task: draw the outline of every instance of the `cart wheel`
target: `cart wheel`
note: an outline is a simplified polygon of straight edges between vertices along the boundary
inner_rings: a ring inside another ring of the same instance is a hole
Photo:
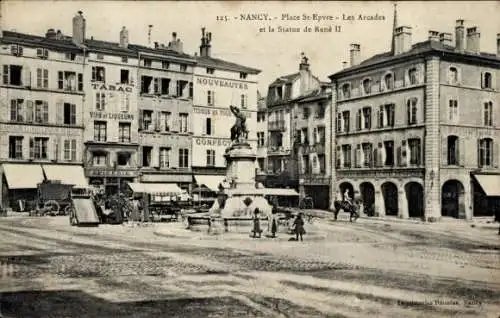
[[[47,213],[53,216],[54,216],[58,214],[60,209],[60,206],[58,202],[54,200],[50,200],[44,203],[44,209],[49,211],[51,211]]]
[[[72,205],[69,205],[63,210],[63,214],[61,215],[70,215],[73,209]]]

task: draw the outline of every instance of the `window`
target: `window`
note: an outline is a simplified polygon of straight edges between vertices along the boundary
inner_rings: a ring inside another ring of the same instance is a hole
[[[93,166],[105,166],[107,163],[107,154],[104,152],[93,152],[92,155],[92,160]]]
[[[257,132],[258,143],[258,147],[264,147],[265,145],[265,133],[263,132]]]
[[[64,152],[63,159],[66,161],[76,161],[76,139],[67,139],[65,140],[64,141]]]
[[[457,68],[453,67],[450,67],[448,71],[448,84],[457,84],[459,80],[458,77],[458,72]]]
[[[117,152],[116,157],[116,164],[119,166],[127,166],[130,164],[131,154],[132,153],[126,152]]]
[[[10,119],[12,121],[19,122],[23,122],[24,120],[23,106],[24,100],[22,99],[13,99],[12,101],[11,99]]]
[[[215,103],[215,93],[216,92],[208,90],[210,91],[207,91],[207,105],[213,106]]]
[[[346,168],[350,168],[351,166],[351,145],[342,145],[342,151],[343,167]]]
[[[169,168],[170,166],[170,156],[171,148],[167,148],[163,147],[164,148],[160,148],[159,155],[159,160],[160,168]]]
[[[384,86],[385,90],[392,90],[394,87],[394,78],[392,74],[386,74],[384,77]]]
[[[356,130],[361,130],[362,128],[362,111],[363,110],[359,109],[356,114]]]
[[[179,80],[177,81],[176,90],[176,95],[177,97],[181,97],[185,96],[185,94],[184,92],[186,87],[188,83],[187,81]]]
[[[410,153],[410,165],[420,165],[421,163],[421,143],[420,139],[409,139],[408,142]]]
[[[183,133],[187,133],[188,131],[188,114],[186,113],[180,113],[179,116],[179,121],[180,123],[179,128],[179,132]]]
[[[417,123],[417,98],[412,98],[407,100],[407,123],[408,125],[412,125]]]
[[[63,105],[63,123],[66,125],[76,125],[76,106],[75,104],[65,103]]]
[[[325,116],[325,103],[321,102],[319,103],[318,104],[316,110],[316,118],[323,119]]]
[[[146,167],[150,167],[152,163],[152,157],[153,147],[147,146],[143,146],[142,149],[142,166]]]
[[[48,123],[48,103],[45,101],[36,100],[33,108],[33,103],[30,101],[27,102],[27,121],[32,121],[36,123]],[[31,118],[29,117],[34,116]]]
[[[343,132],[348,133],[350,129],[350,112],[348,111],[343,111],[342,114]]]
[[[96,110],[100,111],[104,111],[105,110],[106,100],[106,93],[104,92],[96,92]]]
[[[365,107],[362,109],[363,115],[363,129],[371,129],[371,108],[369,107]]]
[[[488,89],[492,89],[493,88],[492,81],[492,74],[489,72],[484,72],[482,75],[482,88]]]
[[[97,141],[106,141],[107,139],[107,135],[106,137],[107,131],[107,123],[104,121],[94,121],[94,140]]]
[[[43,137],[33,137],[35,138],[30,138],[30,158],[33,159],[48,159],[47,153],[47,149],[48,143],[49,138]]]
[[[121,69],[120,72],[120,83],[123,84],[129,84],[129,70],[123,69]]]
[[[23,85],[23,67],[19,65],[3,65],[3,83],[6,85],[12,85],[19,86]]]
[[[12,159],[22,159],[23,157],[23,137],[21,136],[9,136],[9,158]]]
[[[96,55],[96,58],[99,60],[103,60],[104,59],[104,55],[99,53]]]
[[[350,84],[347,84],[347,83],[342,86],[342,94],[343,98],[350,98],[351,93]]]
[[[447,164],[450,165],[458,165],[458,160],[459,156],[458,153],[459,149],[458,138],[457,136],[448,136],[447,139]]]
[[[74,72],[59,71],[58,74],[58,89],[60,89],[68,91],[76,91],[77,89],[77,74]]]
[[[153,115],[153,111],[147,110],[143,110],[142,113],[142,121],[139,123],[142,124],[142,129],[145,130],[150,131],[148,130],[153,130],[153,118],[152,120]]]
[[[247,77],[247,73],[241,72],[240,71],[239,78],[242,79],[246,79]]]
[[[169,112],[161,112],[160,115],[160,130],[165,132],[169,132],[171,129],[172,124],[171,123],[171,113]]]
[[[96,67],[92,67],[92,81],[103,82],[105,82],[105,68],[103,67],[98,67],[94,66]]]
[[[371,80],[369,79],[364,79],[362,83],[362,86],[364,94],[370,94],[371,92]]]
[[[121,58],[122,63],[128,63],[128,57],[125,57],[125,56]]]
[[[193,87],[193,83],[191,82],[189,82],[189,98],[193,98],[194,91]]]
[[[479,154],[478,152],[479,158],[479,167],[481,167],[492,166],[493,152],[493,140],[489,138],[485,138],[480,140],[479,141]]]
[[[449,99],[449,111],[448,109],[449,114],[448,118],[450,122],[457,122],[459,117],[458,114],[458,101],[455,99]]]
[[[209,74],[214,74],[214,71],[216,71],[212,68],[206,68],[206,73]]]
[[[162,61],[162,69],[169,69],[170,67],[170,63],[167,61]]]
[[[303,119],[308,119],[310,115],[310,112],[308,107],[304,107],[303,110],[302,115],[303,113]]]
[[[301,133],[301,138],[302,144],[308,145],[309,143],[308,136],[309,138],[308,133],[308,128],[302,128]]]
[[[385,159],[385,166],[393,166],[394,164],[394,142],[392,141],[384,141]]]
[[[48,88],[48,69],[44,69],[38,68],[37,71],[37,88]]]
[[[131,124],[129,123],[119,123],[119,142],[124,142],[129,143],[131,140]]]
[[[78,73],[78,91],[83,91],[83,75],[82,73]]]
[[[65,56],[66,59],[69,60],[74,61],[76,58],[76,54],[74,53],[66,53]]]
[[[493,107],[493,103],[490,101],[484,103],[483,112],[483,124],[486,126],[492,126],[493,124],[493,120],[492,116],[493,112],[492,113]]]
[[[266,113],[264,112],[259,111],[257,114],[257,122],[263,122],[265,121]]]
[[[150,59],[144,59],[143,62],[143,66],[148,67],[152,67],[152,60]]]
[[[179,167],[182,168],[188,168],[189,166],[189,150],[187,149],[181,149],[183,148],[179,149]]]
[[[180,67],[180,71],[182,72],[186,72],[187,70],[187,65],[185,64],[181,64]]]
[[[408,77],[409,85],[414,85],[418,84],[418,78],[417,69],[415,68],[411,68],[408,72]]]
[[[141,76],[141,94],[152,94],[153,92],[153,87],[152,85],[153,81],[153,77],[149,76]]]
[[[211,118],[206,118],[205,131],[206,135],[212,135],[212,123]]]
[[[23,47],[19,45],[11,45],[11,54],[15,55],[16,56],[22,56],[23,54]]]
[[[246,94],[241,94],[241,108],[246,109],[248,105],[248,99]]]
[[[170,78],[161,78],[161,85],[160,89],[161,95],[169,95]]]
[[[390,127],[394,127],[395,108],[395,104],[389,104],[385,105],[381,105],[379,108],[378,113],[378,126],[379,128]]]
[[[208,149],[210,150],[206,150],[206,165],[209,166],[215,166],[215,150]]]
[[[372,165],[372,158],[373,148],[371,143],[364,143],[362,144],[363,158],[363,165],[366,167],[371,167]]]

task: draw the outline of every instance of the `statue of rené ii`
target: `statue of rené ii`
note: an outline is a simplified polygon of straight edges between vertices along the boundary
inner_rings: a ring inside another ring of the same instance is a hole
[[[231,141],[242,142],[246,141],[248,137],[248,131],[246,127],[246,116],[242,113],[238,107],[230,105],[230,109],[232,113],[233,113],[236,118],[236,123],[232,126],[231,131]]]

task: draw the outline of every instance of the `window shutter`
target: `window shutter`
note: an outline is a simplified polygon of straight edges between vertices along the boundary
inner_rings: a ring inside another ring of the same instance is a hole
[[[37,82],[36,86],[39,88],[41,88],[43,84],[42,81],[42,77],[43,73],[42,69],[38,68],[37,69]]]
[[[380,163],[379,152],[377,148],[376,147],[373,151],[373,160],[372,160],[374,168],[375,167],[379,167],[380,165]]]
[[[34,105],[33,101],[29,100],[27,101],[26,112],[26,121],[30,123],[33,122],[34,116]]]
[[[49,121],[48,107],[48,103],[47,101],[43,101],[43,121],[44,123],[48,123]]]
[[[64,116],[64,104],[62,101],[58,101],[56,104],[56,110],[57,120],[57,124],[63,124]]]
[[[353,155],[354,167],[358,167],[359,166],[358,163],[358,151],[357,147],[353,149]]]
[[[9,75],[10,67],[9,65],[3,65],[3,84],[8,85],[9,83],[9,79],[10,79]]]
[[[156,111],[154,113],[153,119],[154,123],[152,124],[154,124],[154,128],[155,130],[159,130],[160,128],[160,118],[159,113],[160,112]]]
[[[480,75],[481,88],[484,88],[485,85],[484,80],[484,72],[481,72]]]
[[[77,161],[76,157],[77,151],[76,147],[77,149],[76,139],[72,139],[71,142],[71,151],[70,158],[71,156],[71,161]]]
[[[30,137],[29,142],[29,158],[32,159],[34,158],[34,138],[32,137]]]
[[[403,151],[403,155],[404,163],[407,167],[408,166],[410,165],[411,157],[411,153],[410,149],[409,142],[408,140],[403,140],[404,144],[402,144],[402,149],[406,151]],[[417,149],[416,151],[418,151]]]
[[[70,122],[71,124],[75,124],[75,125],[77,124],[76,117],[76,104],[71,104],[70,107],[70,118],[71,116]]]
[[[405,86],[409,86],[410,84],[409,70],[405,70],[404,75],[404,84]]]
[[[386,149],[385,148],[383,144],[381,145],[383,146],[379,147],[380,161],[380,165],[382,168],[385,164],[387,157]]]
[[[158,148],[154,147],[153,147],[151,151],[151,166],[154,167],[159,167],[159,153]]]
[[[139,128],[137,129],[142,130],[143,130],[144,127],[143,122],[143,110],[139,110],[139,122],[138,124]]]
[[[402,166],[403,159],[402,158],[402,148],[403,147],[399,146],[397,148],[397,164],[398,166]]]
[[[458,159],[458,164],[463,167],[466,166],[467,166],[466,160],[465,149],[465,138],[463,137],[459,137],[458,140],[456,147],[457,145],[456,155]]]
[[[31,72],[29,67],[28,66],[24,66],[22,70],[22,76],[23,86],[27,87],[31,87]]]
[[[477,165],[478,167],[482,167],[481,160],[481,139],[477,139]]]
[[[441,138],[441,165],[443,166],[447,166],[448,164],[448,147],[447,140],[448,140],[447,136],[445,136]]]
[[[336,159],[337,157],[336,164],[337,168],[341,168],[343,165],[343,155],[341,151],[341,147],[339,146],[337,146],[336,149]]]
[[[495,140],[492,140],[492,152],[493,150],[492,157],[492,166],[496,168],[498,168],[500,159],[499,156],[500,155],[499,150],[499,146],[498,142],[495,142]]]
[[[425,70],[423,65],[420,65],[417,69],[417,79],[419,84],[423,84],[425,79]]]

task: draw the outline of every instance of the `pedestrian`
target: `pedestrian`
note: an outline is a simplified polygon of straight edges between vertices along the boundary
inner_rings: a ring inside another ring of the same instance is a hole
[[[260,227],[260,217],[259,219],[260,210],[257,208],[256,207],[254,211],[253,224],[253,228],[252,233],[254,238],[261,238],[261,235],[262,231]]]
[[[303,241],[303,234],[305,234],[303,215],[302,213],[299,213],[294,221],[294,229],[296,236],[296,241],[298,241],[300,236],[300,241]]]
[[[271,237],[274,238],[276,237],[276,233],[278,228],[278,217],[276,209],[273,208],[269,219],[270,221],[270,227]]]

